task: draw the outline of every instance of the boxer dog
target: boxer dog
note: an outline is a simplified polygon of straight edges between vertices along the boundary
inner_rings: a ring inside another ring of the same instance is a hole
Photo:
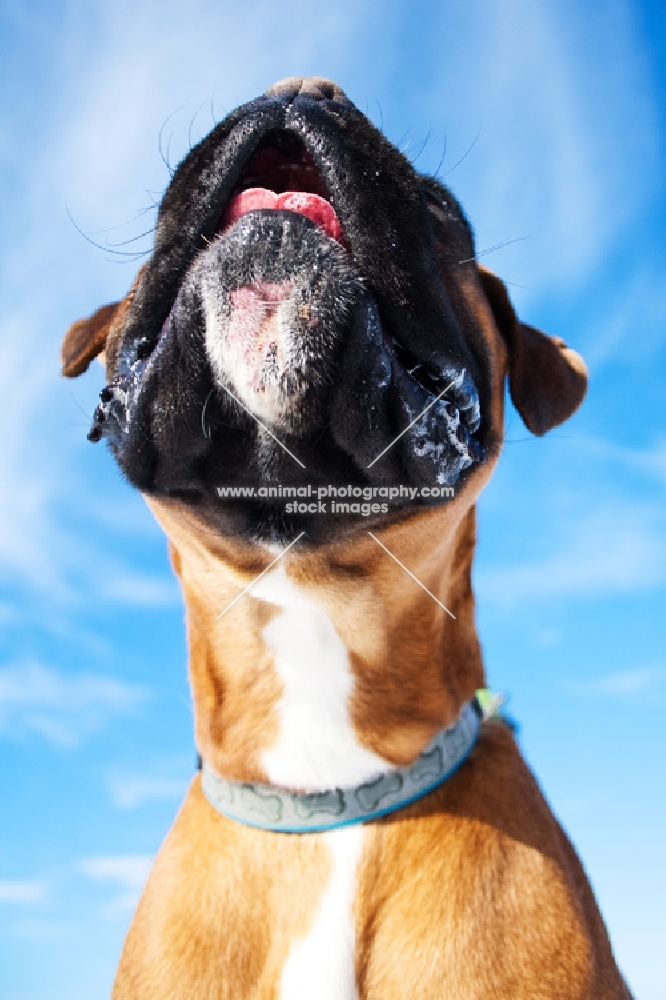
[[[106,438],[124,476],[142,492],[167,536],[186,605],[197,746],[203,762],[151,872],[125,943],[113,995],[117,1000],[438,999],[585,1000],[628,997],[586,874],[486,691],[471,585],[476,500],[496,464],[502,440],[504,381],[527,428],[539,436],[572,415],[586,391],[585,364],[562,342],[518,321],[501,280],[477,264],[471,230],[451,191],[414,169],[329,80],[289,78],[226,117],[180,164],[160,205],[154,251],[125,299],[72,326],[63,346],[64,375],[75,376],[104,351],[108,379],[89,436]]]

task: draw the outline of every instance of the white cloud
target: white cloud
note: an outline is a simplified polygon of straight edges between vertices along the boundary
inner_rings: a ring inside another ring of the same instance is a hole
[[[551,648],[561,643],[563,637],[562,632],[558,629],[551,629],[542,629],[537,632],[534,637],[534,641],[536,645],[545,648]]]
[[[652,479],[666,487],[666,437],[658,435],[652,444],[646,447],[629,447],[616,444],[615,442],[589,436],[578,435],[573,443],[576,448],[588,454],[596,456],[606,460],[624,471],[639,472],[644,476]]]
[[[83,89],[76,77],[70,77],[65,88],[74,103],[61,131],[52,170],[66,182],[78,208],[88,220],[106,215],[104,225],[114,225],[136,208],[136,196],[147,188],[162,190],[169,178],[158,154],[158,133],[163,124],[162,146],[167,147],[172,137],[169,159],[173,167],[189,149],[191,124],[194,141],[212,128],[211,101],[217,116],[261,93],[277,78],[335,61],[339,70],[352,65],[364,14],[349,2],[320,9],[314,22],[306,0],[292,0],[277,7],[268,0],[254,0],[249,33],[248,10],[225,5],[216,9],[196,1],[186,8],[172,0],[159,5],[124,2],[100,8],[96,50],[89,55],[85,51],[86,38],[68,39],[68,46],[80,48],[87,85]],[[107,206],[112,206],[113,216],[109,219]]]
[[[661,584],[666,578],[666,534],[662,509],[647,504],[614,502],[589,511],[574,524],[568,523],[558,528],[557,535],[564,541],[556,550],[536,561],[493,569],[480,569],[476,575],[477,591],[480,599],[501,607],[511,607],[532,601],[560,597],[592,597],[647,589]],[[548,536],[548,525],[543,525],[544,538]]]
[[[567,685],[569,690],[577,694],[594,696],[598,695],[612,697],[623,698],[655,692],[662,687],[666,676],[666,671],[663,667],[647,666],[608,673],[596,678],[574,682]]]
[[[180,603],[180,597],[178,586],[173,578],[143,575],[137,572],[119,572],[117,573],[106,573],[100,588],[100,599],[117,604],[127,604],[132,606],[157,608],[174,606]]]
[[[114,717],[135,712],[149,696],[146,688],[114,678],[91,673],[68,674],[32,662],[22,665],[0,668],[0,732],[12,736],[38,734],[52,744],[65,748],[75,748]]]
[[[519,283],[537,289],[547,280],[551,290],[580,286],[600,265],[643,206],[656,195],[660,181],[659,97],[633,4],[626,0],[609,0],[602,9],[569,2],[555,4],[542,0],[507,0],[501,4],[485,3],[462,6],[456,13],[443,12],[448,37],[455,36],[458,42],[441,62],[439,81],[429,97],[434,122],[448,122],[456,143],[443,167],[444,174],[481,128],[479,140],[461,165],[445,178],[461,196],[477,232],[479,250],[518,237],[530,237],[530,242],[518,244],[484,261]],[[514,295],[522,304],[530,294],[520,289]]]
[[[164,799],[177,800],[183,796],[187,786],[187,781],[167,777],[114,774],[109,777],[109,789],[114,803],[122,809],[128,809],[137,807],[146,803]]]
[[[143,855],[123,855],[92,857],[81,860],[79,867],[82,873],[92,880],[111,883],[116,891],[110,903],[104,908],[107,916],[118,916],[135,908],[153,862],[153,856]]]
[[[41,880],[0,880],[0,904],[8,904],[31,905],[42,902],[46,897],[47,893],[46,884]]]
[[[624,371],[633,366],[643,367],[663,347],[666,324],[666,302],[659,290],[666,286],[666,274],[662,262],[645,253],[637,257],[634,272],[628,274],[623,282],[609,289],[582,333],[584,337],[581,347],[590,372],[593,377],[610,362],[621,364]]]
[[[143,540],[154,536],[157,546],[163,545],[162,533],[143,508],[138,516],[125,497],[125,487],[117,483],[99,503],[82,471],[82,462],[67,434],[62,435],[60,423],[72,420],[72,414],[52,395],[57,366],[53,359],[34,357],[31,342],[38,319],[19,321],[18,317],[4,323],[0,317],[0,393],[9,418],[4,421],[0,456],[0,579],[16,592],[25,587],[39,594],[44,605],[76,606],[91,598],[110,604],[160,608],[179,605],[179,590],[171,575],[150,574],[134,568],[127,557],[123,563],[112,550],[117,535],[140,534]],[[86,421],[82,416],[76,429],[85,443]],[[112,522],[108,512],[117,497],[120,509]],[[134,513],[135,529],[130,524],[130,513]],[[55,410],[55,425],[51,418],[49,410]]]
[[[75,420],[80,441],[85,443],[86,419],[73,407],[64,406],[61,393],[53,394],[58,362],[37,348],[34,331],[40,326],[39,314],[28,307],[25,315],[0,316],[0,396],[6,414],[0,448],[0,580],[16,591],[26,586],[46,604],[76,604],[92,595],[109,603],[161,607],[178,603],[178,590],[170,578],[141,573],[108,552],[114,536],[128,528],[118,522],[95,532],[97,500],[81,472],[81,464],[70,428],[61,426]],[[161,541],[161,532],[143,511],[140,520],[144,537],[150,531]],[[113,492],[117,495],[126,489],[118,484]]]
[[[56,492],[57,474],[53,453],[39,447],[42,440],[43,400],[51,391],[52,373],[45,358],[31,347],[33,322],[32,317],[13,314],[0,319],[0,393],[7,416],[3,421],[3,432],[0,447],[0,481],[4,482],[0,495],[0,562],[3,566],[3,574],[29,578],[33,583],[39,580],[44,587],[54,586],[55,577],[49,542],[54,524],[52,507]]]
[[[99,880],[107,880],[115,882],[124,888],[133,889],[142,887],[146,879],[153,860],[151,855],[140,854],[142,855],[120,855],[92,857],[84,859],[80,862],[80,868],[83,873],[91,878]]]

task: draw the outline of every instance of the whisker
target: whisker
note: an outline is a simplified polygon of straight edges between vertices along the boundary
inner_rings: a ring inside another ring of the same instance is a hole
[[[463,155],[442,177],[446,177],[454,171],[467,157],[469,155],[476,144],[480,136],[482,131],[482,127],[480,127],[474,139]]]
[[[445,135],[444,142],[444,146],[442,154],[436,170],[433,175],[434,178],[438,178],[441,169],[443,164],[446,157],[447,149],[447,139]]]
[[[82,415],[86,418],[87,426],[89,426],[92,419],[92,413],[88,413],[80,403],[76,396],[74,392],[74,387],[70,382],[69,386],[68,386],[71,398],[75,405]],[[75,426],[83,426],[78,424]]]
[[[497,251],[507,246],[515,243],[532,239],[532,237],[524,236],[505,240],[495,245],[478,252],[472,257],[460,260],[456,263],[461,264],[477,261],[482,257]]]
[[[193,125],[199,112],[206,102],[204,100],[198,107],[191,119],[188,130],[188,142],[189,150],[191,151],[193,147],[192,135],[192,131]]]
[[[421,142],[415,155],[410,156],[410,160],[413,166],[415,164],[426,148],[431,137],[431,129],[429,128],[424,138]]]
[[[160,203],[153,200],[152,204],[143,208],[138,210],[132,218],[126,221],[113,226],[105,227],[98,230],[92,231],[91,235],[96,236],[115,231],[119,229],[124,228],[132,224],[138,219],[152,210]],[[148,194],[152,199],[152,197],[148,191],[145,192]]]
[[[107,241],[107,247],[117,247],[127,245],[131,243],[135,242],[141,239],[154,233],[156,229],[155,225],[148,230],[136,236],[126,239],[128,240],[120,241],[115,243],[111,243]]]
[[[384,121],[383,110],[378,100],[374,103],[376,103],[379,114],[380,119],[380,123],[379,128],[383,133],[384,125]]]
[[[138,260],[150,253],[150,250],[142,251],[125,252],[113,249],[108,245],[103,245],[98,243],[86,234],[75,221],[67,204],[65,205],[66,211],[71,222],[74,227],[79,234],[87,242],[98,249],[122,258],[129,259]]]
[[[206,425],[205,418],[208,402],[215,391],[213,387],[207,396],[202,408],[201,423],[203,435],[207,440],[211,440],[211,430],[209,425]]]
[[[171,119],[184,108],[183,104],[166,117],[160,129],[158,140],[158,145],[159,155],[172,178],[175,172],[169,161],[170,145],[173,134],[173,130],[171,133],[167,144],[166,155],[164,153],[162,141],[165,128]]]

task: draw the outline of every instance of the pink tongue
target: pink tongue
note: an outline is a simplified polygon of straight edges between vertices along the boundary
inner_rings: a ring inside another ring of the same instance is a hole
[[[296,212],[306,216],[323,229],[328,236],[341,243],[343,242],[341,227],[335,211],[330,203],[318,195],[309,192],[289,191],[278,194],[268,189],[260,188],[248,188],[231,199],[227,206],[222,219],[222,228],[226,229],[246,213],[261,209],[278,209]]]

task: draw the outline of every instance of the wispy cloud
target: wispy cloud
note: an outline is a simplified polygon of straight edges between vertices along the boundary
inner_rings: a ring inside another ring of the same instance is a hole
[[[654,442],[646,447],[628,447],[600,438],[578,435],[573,443],[574,447],[594,456],[606,460],[616,466],[620,466],[622,471],[639,472],[644,476],[652,478],[666,488],[666,437],[659,435]]]
[[[663,688],[666,677],[666,669],[658,666],[644,666],[608,673],[592,679],[572,682],[566,686],[574,694],[606,696],[616,698],[623,698],[653,693]]]
[[[666,323],[666,300],[658,291],[666,285],[666,271],[661,258],[644,251],[637,258],[634,269],[625,276],[625,280],[609,287],[602,301],[598,302],[593,315],[586,324],[581,346],[592,377],[611,362],[622,365],[623,371],[632,366],[643,367],[663,346]]]
[[[90,857],[82,860],[79,867],[84,874],[95,879],[110,880],[118,883],[126,888],[141,888],[148,874],[153,859],[151,855],[140,854],[142,855],[121,855]]]
[[[187,785],[186,781],[175,778],[122,774],[117,773],[109,776],[108,783],[109,789],[113,802],[122,809],[131,809],[158,800],[176,800],[182,798]]]
[[[148,187],[161,191],[170,177],[158,155],[158,132],[163,123],[162,150],[174,167],[193,142],[212,128],[214,110],[219,116],[225,112],[217,93],[232,105],[254,98],[275,80],[299,67],[298,72],[331,72],[321,64],[337,63],[338,74],[352,63],[363,13],[349,4],[322,9],[315,25],[303,0],[294,0],[278,8],[268,0],[260,0],[252,6],[252,58],[248,59],[245,45],[225,45],[225,60],[219,61],[220,39],[242,39],[247,33],[247,11],[226,6],[205,11],[208,30],[198,36],[196,50],[183,52],[183,40],[191,31],[192,13],[173,0],[165,0],[158,20],[153,7],[126,2],[99,10],[101,40],[92,60],[85,51],[85,39],[75,39],[81,46],[88,84],[84,91],[74,75],[69,80],[71,111],[61,132],[52,169],[65,181],[86,221],[101,220],[111,204],[114,215],[102,224],[114,225],[137,209],[137,197]],[[273,41],[286,20],[291,21],[290,31],[282,33],[279,47]]]
[[[108,916],[120,915],[135,908],[153,862],[152,855],[116,855],[85,858],[80,863],[80,871],[90,879],[111,884],[116,893],[104,909]]]
[[[100,598],[115,604],[126,604],[134,606],[156,608],[176,606],[181,602],[177,582],[171,577],[150,576],[136,572],[120,572],[106,574],[105,579],[100,589]]]
[[[6,415],[0,447],[0,475],[3,485],[0,495],[0,562],[4,568],[0,576],[40,583],[45,589],[55,584],[51,539],[54,525],[53,505],[57,490],[56,463],[52,452],[42,448],[43,399],[50,394],[52,374],[42,353],[30,349],[32,317],[6,314],[0,317],[0,390]]]
[[[92,673],[69,674],[35,663],[19,665],[0,668],[0,734],[16,737],[37,734],[52,744],[64,748],[75,748],[114,717],[135,712],[150,695],[146,688],[115,678]]]
[[[52,386],[57,376],[57,362],[53,357],[49,364],[34,341],[34,329],[40,325],[38,315],[12,319],[0,314],[0,395],[7,413],[0,449],[0,554],[0,583],[16,595],[23,589],[38,595],[45,605],[76,608],[85,595],[110,604],[131,604],[147,607],[176,606],[179,600],[178,587],[169,575],[150,574],[133,567],[129,550],[123,562],[113,550],[113,539],[128,533],[126,522],[96,524],[98,500],[92,483],[83,476],[76,447],[72,448],[71,427],[63,434],[55,424],[67,420]],[[156,546],[163,546],[161,532],[143,510],[139,519],[144,539],[154,537]],[[85,441],[85,420],[80,430],[81,443]]]
[[[476,579],[480,599],[502,607],[516,606],[526,602],[564,596],[590,597],[644,590],[660,584],[666,579],[666,535],[662,509],[643,503],[625,504],[617,502],[587,512],[574,524],[567,523],[555,532],[564,541],[556,550],[536,561],[494,569],[479,570]]]
[[[484,4],[484,17],[478,18],[478,5],[460,5],[460,10],[442,12],[448,36],[457,40],[440,64],[438,82],[427,97],[436,123],[445,115],[456,143],[451,158],[452,162],[481,129],[479,140],[460,168],[446,179],[462,196],[478,235],[480,249],[517,237],[531,236],[535,242],[516,244],[491,260],[521,284],[537,289],[546,277],[551,288],[579,286],[599,265],[644,204],[657,192],[660,156],[658,86],[652,74],[635,6],[627,0],[609,0],[602,9],[586,9],[574,0],[556,4],[526,0],[508,0],[500,5]]]
[[[0,880],[0,904],[34,905],[40,903],[47,897],[47,887],[45,882],[38,880],[32,879],[30,880]]]

